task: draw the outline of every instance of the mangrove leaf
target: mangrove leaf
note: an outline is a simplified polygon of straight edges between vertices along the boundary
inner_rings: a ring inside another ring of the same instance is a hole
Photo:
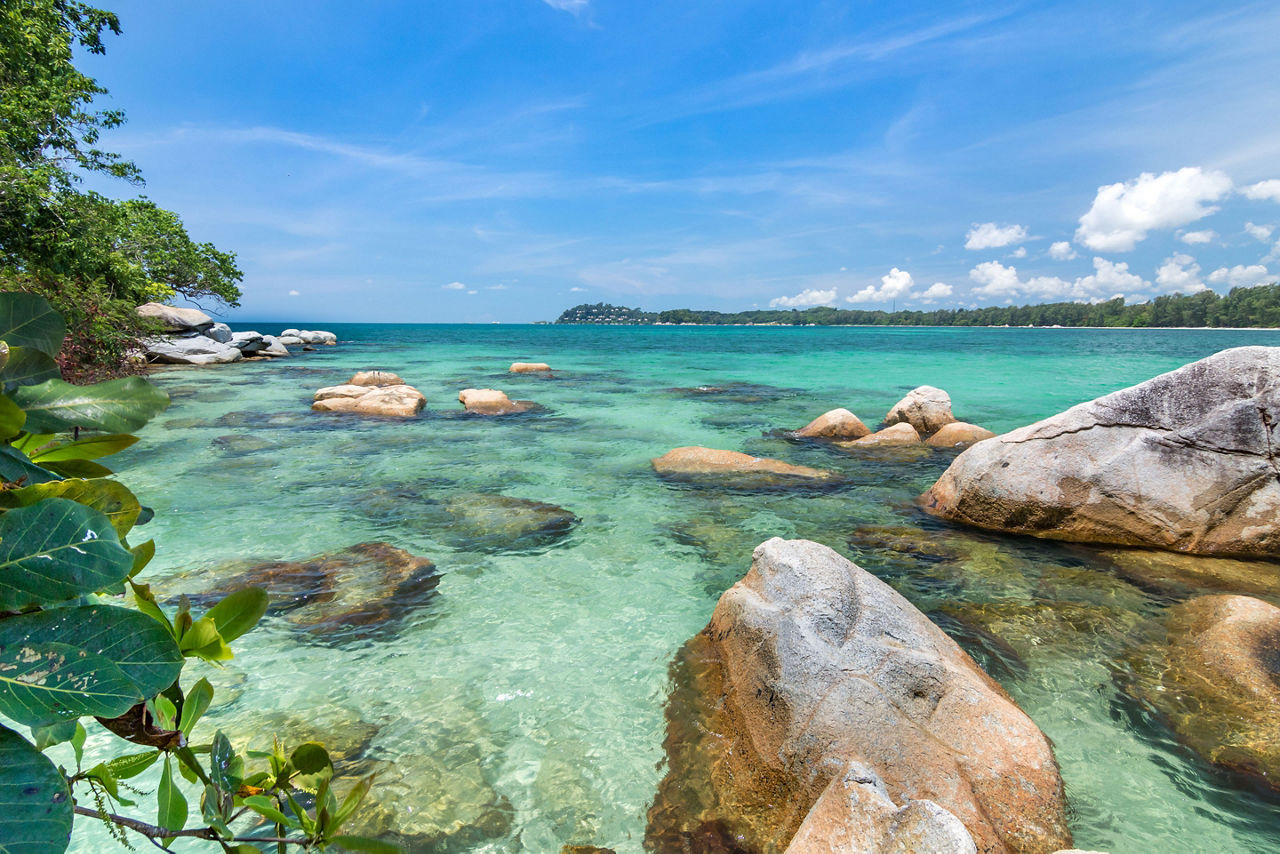
[[[27,410],[27,429],[45,432],[65,432],[77,428],[97,430],[110,433],[127,433],[139,428],[169,405],[169,396],[144,379],[137,377],[128,377],[87,386],[75,386],[58,379],[52,379],[36,385],[18,387],[13,393],[14,402]]]
[[[116,433],[90,436],[74,441],[40,449],[30,454],[32,461],[41,464],[52,462],[71,460],[93,460],[116,453],[138,442],[138,437],[125,433]]]
[[[11,510],[0,516],[0,611],[19,611],[33,606],[60,602],[105,588],[124,579],[132,567],[135,558],[120,543],[109,519],[97,510],[64,498],[49,498],[32,506]]]
[[[60,480],[60,475],[54,472],[35,465],[20,451],[9,445],[0,444],[0,478],[7,482],[38,483]]]
[[[26,412],[6,397],[0,396],[0,440],[7,440],[17,435],[25,424]]]
[[[0,492],[0,508],[10,509],[31,506],[47,498],[65,498],[95,509],[107,517],[120,537],[124,537],[133,527],[141,511],[140,503],[129,489],[117,481],[104,479],[82,479],[76,478],[34,485],[15,490]]]
[[[68,644],[52,642],[34,642],[9,627],[15,618],[0,620],[0,713],[17,722],[36,727],[46,726],[62,719],[73,719],[83,715],[115,716],[127,710],[142,697],[135,684],[108,658]]]
[[[0,725],[0,767],[5,771],[0,776],[0,851],[19,852],[26,854],[58,854],[67,848],[73,823],[73,805],[65,779],[53,763],[16,732]]]
[[[61,374],[56,361],[49,355],[33,347],[13,347],[9,352],[9,359],[0,370],[0,381],[8,390],[20,386],[37,384],[52,379],[60,378]]]
[[[11,347],[32,347],[50,356],[56,356],[61,348],[66,332],[64,320],[43,297],[19,292],[0,293],[0,338]]]

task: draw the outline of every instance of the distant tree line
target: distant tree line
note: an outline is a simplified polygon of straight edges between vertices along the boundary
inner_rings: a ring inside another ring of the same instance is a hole
[[[801,310],[759,310],[731,313],[706,310],[679,309],[651,312],[599,303],[575,306],[562,313],[555,323],[740,325],[747,324],[799,325],[918,326],[1154,327],[1280,327],[1280,284],[1233,288],[1225,297],[1209,289],[1192,295],[1175,294],[1157,297],[1149,302],[1127,305],[1122,297],[1095,304],[1068,302],[1012,307],[994,307],[885,312],[817,307]]]

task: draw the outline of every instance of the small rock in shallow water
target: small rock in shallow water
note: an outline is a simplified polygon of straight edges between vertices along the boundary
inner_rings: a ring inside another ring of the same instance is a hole
[[[935,433],[926,440],[926,444],[936,447],[951,448],[970,445],[988,438],[995,437],[995,433],[979,426],[963,422],[953,422],[943,426]]]
[[[951,401],[949,395],[943,390],[929,386],[921,386],[914,389],[890,409],[883,422],[886,427],[901,423],[911,424],[920,434],[927,435],[937,432],[946,425],[956,421],[951,409]]]
[[[854,414],[847,409],[839,408],[824,413],[805,426],[794,432],[794,437],[801,438],[840,440],[856,440],[869,435],[872,431]]]
[[[367,387],[405,385],[404,380],[394,373],[380,370],[359,371],[348,381],[348,385]]]
[[[1112,563],[1119,575],[1139,585],[1172,595],[1207,592],[1231,592],[1280,599],[1280,563],[1268,561],[1252,561],[1189,555],[1153,550],[1108,550],[1100,555]]]
[[[454,548],[481,551],[540,549],[551,545],[569,533],[580,520],[571,511],[549,503],[491,493],[464,493],[431,498],[423,488],[408,485],[377,489],[361,500],[362,509],[374,518],[412,527],[429,534]]]
[[[513,362],[509,369],[509,373],[542,373],[551,371],[550,365],[543,363]]]
[[[899,423],[853,441],[837,442],[837,446],[846,450],[856,450],[889,447],[912,446],[921,444],[921,437],[919,433],[912,425],[905,423]]]
[[[690,446],[674,449],[650,461],[656,473],[664,478],[714,486],[745,489],[769,489],[839,484],[841,477],[837,472],[791,464],[778,460],[731,451]]]
[[[503,415],[525,413],[537,408],[537,404],[526,400],[510,400],[504,392],[493,389],[464,389],[459,394],[459,400],[464,406],[468,413],[484,415]]]

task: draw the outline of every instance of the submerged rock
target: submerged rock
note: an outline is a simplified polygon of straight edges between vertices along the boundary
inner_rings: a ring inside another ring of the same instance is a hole
[[[504,392],[493,389],[464,389],[459,394],[459,400],[464,406],[468,413],[487,415],[498,415],[517,414],[527,412],[537,408],[537,404],[526,400],[511,401]]]
[[[509,368],[509,373],[542,373],[551,371],[551,367],[545,363],[537,363],[513,362]]]
[[[1227,350],[1148,381],[1077,406],[1055,416],[977,444],[962,453],[920,501],[928,513],[988,529],[1059,539],[1151,547],[1191,553],[1227,556],[1280,557],[1280,480],[1274,448],[1280,445],[1280,348],[1245,347]]]
[[[966,446],[996,436],[994,432],[970,423],[956,421],[945,425],[927,439],[926,443],[932,446],[950,448],[960,446]]]
[[[1052,602],[1001,601],[985,603],[959,603],[943,605],[941,611],[970,629],[987,636],[996,638],[1024,662],[1045,656],[1078,658],[1081,653],[1109,652],[1115,654],[1139,639],[1149,620],[1138,613],[1094,604],[1075,602]]]
[[[841,440],[856,440],[868,435],[872,432],[859,418],[847,409],[839,408],[825,413],[794,433],[797,438]]]
[[[365,637],[425,604],[433,596],[439,580],[434,563],[383,542],[368,542],[298,561],[272,561],[247,567],[236,563],[210,573],[224,580],[191,599],[198,604],[211,604],[227,594],[251,585],[265,588],[270,598],[269,613],[284,614],[291,623],[314,634]]]
[[[458,549],[486,551],[536,549],[551,545],[569,533],[580,520],[572,512],[554,504],[490,493],[466,493],[434,499],[412,485],[375,490],[362,501],[362,508],[373,517],[422,530],[450,546]]]
[[[1191,592],[1233,592],[1280,599],[1280,563],[1217,558],[1143,549],[1104,551],[1101,556],[1111,562],[1119,575],[1139,585],[1170,594],[1185,594]]]
[[[278,449],[279,445],[257,436],[237,434],[216,437],[211,444],[229,454],[238,456],[268,450]]]
[[[1143,647],[1130,657],[1132,672],[1122,677],[1122,685],[1128,693],[1160,711],[1183,742],[1211,762],[1280,791],[1280,659],[1280,608],[1252,597],[1228,595],[1201,596],[1170,610],[1165,644]]]
[[[866,793],[867,804],[838,820],[888,826],[876,817],[909,801],[933,801],[940,809],[928,824],[942,835],[948,825],[941,809],[957,817],[982,852],[1052,851],[1070,844],[1062,784],[1048,740],[966,653],[890,587],[827,548],[811,542],[773,539],[757,547],[751,572],[721,597],[708,627],[681,650],[673,667],[674,690],[668,707],[667,772],[650,813],[645,845],[658,850],[684,850],[696,838],[710,834],[727,850],[783,850],[831,783],[856,770],[855,780],[879,779],[888,805]],[[915,850],[908,840],[914,821],[903,823],[900,850]]]
[[[886,427],[902,423],[911,424],[920,434],[928,435],[957,420],[952,413],[950,396],[944,391],[930,386],[921,386],[914,389],[890,409],[883,422]]]
[[[672,480],[744,489],[764,489],[837,484],[841,478],[837,472],[790,464],[771,458],[756,457],[738,452],[690,446],[674,449],[651,461],[654,470],[661,477]]]

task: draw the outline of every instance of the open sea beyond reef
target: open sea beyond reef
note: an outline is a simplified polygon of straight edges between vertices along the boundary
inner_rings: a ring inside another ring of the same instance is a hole
[[[826,410],[845,406],[873,427],[906,391],[924,383],[948,390],[957,416],[1002,433],[1226,348],[1250,344],[1280,345],[1280,331],[392,325],[327,325],[342,343],[288,360],[157,371],[153,379],[173,397],[172,407],[141,431],[142,442],[115,458],[118,473],[157,514],[135,537],[154,536],[159,553],[147,572],[158,587],[194,594],[227,562],[301,558],[370,541],[387,542],[436,562],[441,580],[431,600],[374,636],[320,639],[275,616],[236,643],[237,658],[211,677],[220,695],[206,723],[261,748],[272,729],[294,741],[313,734],[384,769],[374,795],[409,818],[443,806],[457,830],[438,850],[557,853],[566,842],[641,852],[647,811],[662,775],[668,666],[681,643],[704,627],[720,594],[747,571],[753,547],[769,537],[806,538],[831,546],[888,582],[960,640],[1051,738],[1065,779],[1076,846],[1113,852],[1254,852],[1280,849],[1280,802],[1234,783],[1182,748],[1157,716],[1121,691],[1129,650],[1160,636],[1163,613],[1196,590],[1137,581],[1107,549],[984,534],[931,520],[912,504],[954,458],[954,452],[852,454],[788,441],[771,431],[798,428]],[[648,460],[684,444],[738,450],[843,472],[848,485],[830,492],[744,493],[666,485],[654,475]],[[446,525],[436,507],[479,492],[550,502],[581,519],[565,537],[509,545]],[[427,395],[427,411],[409,421],[310,412],[312,392],[370,368],[394,371]],[[466,387],[494,387],[544,406],[544,412],[503,418],[462,417],[456,393]],[[107,851],[112,844],[93,821],[78,821],[73,851]],[[506,373],[516,360],[549,362],[555,377]],[[111,738],[101,734],[89,747],[100,754]],[[212,668],[190,664],[188,682]],[[277,333],[275,324],[237,325]]]

